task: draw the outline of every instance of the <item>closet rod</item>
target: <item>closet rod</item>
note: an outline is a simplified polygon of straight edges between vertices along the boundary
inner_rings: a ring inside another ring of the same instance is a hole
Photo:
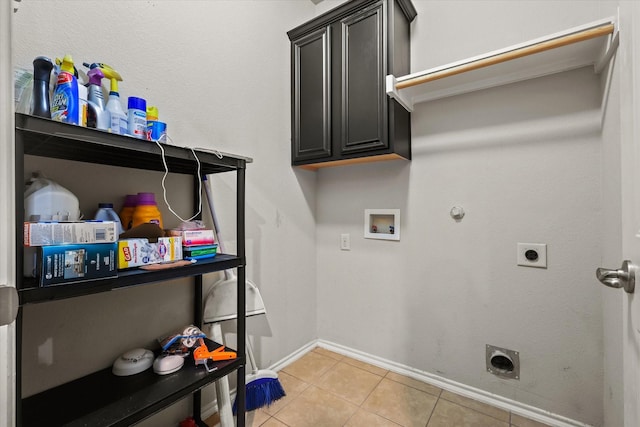
[[[611,34],[614,32],[615,27],[613,23],[609,23],[597,27],[588,29],[549,40],[526,46],[485,58],[470,62],[432,73],[416,77],[396,83],[396,89],[403,89],[447,77],[516,59],[557,48],[571,44]]]

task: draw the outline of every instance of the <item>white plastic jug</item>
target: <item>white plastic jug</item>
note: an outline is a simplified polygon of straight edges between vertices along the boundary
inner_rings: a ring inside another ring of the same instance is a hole
[[[42,177],[32,178],[32,183],[27,189],[24,194],[24,220],[29,221],[76,221],[80,219],[79,201],[77,197],[70,191],[53,181]]]
[[[79,208],[79,202],[76,196],[68,190],[55,182],[49,179],[37,176],[31,179],[32,182],[24,194],[24,219],[27,221],[75,221],[79,220],[81,216]],[[36,277],[36,248],[31,248],[25,247],[23,268],[25,277]]]

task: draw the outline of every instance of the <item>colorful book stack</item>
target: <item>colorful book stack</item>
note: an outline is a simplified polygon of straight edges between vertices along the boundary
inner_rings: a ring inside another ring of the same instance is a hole
[[[213,230],[209,229],[200,229],[196,230],[182,230],[183,254],[183,258],[187,260],[196,260],[212,258],[216,255],[218,246],[214,240]]]

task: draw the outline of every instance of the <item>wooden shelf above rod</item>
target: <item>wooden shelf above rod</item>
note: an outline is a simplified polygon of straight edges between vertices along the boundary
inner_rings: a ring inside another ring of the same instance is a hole
[[[620,40],[614,19],[610,18],[584,25],[495,51],[427,70],[399,77],[388,75],[386,81],[387,94],[395,99],[409,111],[413,110],[414,104],[534,78],[591,65],[596,73],[601,72],[614,54]]]

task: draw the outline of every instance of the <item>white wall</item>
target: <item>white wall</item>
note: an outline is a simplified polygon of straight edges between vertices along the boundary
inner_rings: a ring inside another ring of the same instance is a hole
[[[104,3],[96,1],[22,1],[14,17],[15,37],[13,53],[15,63],[29,67],[35,55],[58,57],[70,52],[80,69],[82,62],[107,62],[123,75],[120,92],[126,109],[126,96],[141,96],[159,108],[161,120],[167,122],[170,136],[176,144],[213,148],[254,158],[247,170],[247,239],[248,277],[259,285],[268,310],[268,324],[252,322],[259,364],[266,367],[316,338],[315,174],[290,168],[290,50],[286,32],[312,16],[316,7],[308,1],[145,1]],[[153,339],[190,323],[190,287],[181,281],[25,308],[24,383],[25,395],[109,365],[126,349],[153,344]],[[100,200],[121,203],[116,197],[148,188],[160,199],[159,174],[138,175],[120,168],[97,169],[67,162],[32,159],[27,171],[39,168],[80,195],[83,210],[90,214]],[[215,198],[228,250],[235,249],[235,175],[215,179]],[[171,177],[169,197],[183,218],[191,214],[184,178]],[[149,420],[147,425],[176,425],[190,409],[182,407]],[[178,221],[163,207],[165,223],[175,226]]]
[[[601,262],[603,247],[603,222],[601,108],[600,80],[588,68],[517,84],[418,105],[412,117],[413,162],[383,163],[327,169],[319,172],[317,211],[318,267],[318,325],[321,338],[404,364],[494,394],[593,425],[603,425],[603,335],[602,292],[592,272]],[[414,2],[419,14],[412,28],[412,71],[432,67],[585,23],[614,14],[615,3],[585,2],[419,1]],[[362,238],[363,212],[367,208],[400,208],[402,221],[401,242],[367,240]],[[485,371],[485,343],[520,351],[521,380],[501,380]],[[516,242],[538,242],[548,244],[548,269],[516,267]],[[452,206],[462,206],[468,214],[458,224],[448,215]],[[339,234],[351,233],[352,251],[339,251]]]
[[[255,158],[247,173],[248,276],[259,285],[267,306],[269,325],[253,323],[260,365],[267,366],[318,337],[389,359],[514,400],[595,425],[603,424],[603,393],[612,384],[611,402],[615,401],[617,380],[603,380],[603,322],[601,289],[592,276],[594,268],[602,264],[603,224],[609,217],[602,207],[615,183],[602,185],[599,78],[583,70],[417,106],[413,119],[414,160],[335,168],[313,173],[290,168],[289,46],[286,31],[342,2],[325,0],[316,6],[306,1],[171,1],[117,2],[118,13],[96,1],[21,1],[15,20],[14,62],[28,66],[34,56],[72,54],[77,61],[103,61],[122,73],[121,96],[138,95],[157,105],[175,143],[214,148]],[[28,307],[27,335],[36,339],[25,343],[26,368],[34,374],[24,381],[29,393],[110,363],[118,353],[188,321],[189,295],[177,283]],[[419,16],[412,27],[412,72],[560,30],[612,14],[613,1],[414,1]],[[400,208],[402,212],[402,242],[381,242],[361,238],[364,208]],[[522,376],[519,382],[500,380],[484,372],[484,344],[493,344],[521,351]],[[234,248],[233,176],[215,181],[216,200],[228,247]],[[542,270],[515,267],[516,242],[547,242],[550,268]],[[34,161],[33,165],[85,192],[96,194],[95,183],[69,179],[68,162]],[[98,193],[116,196],[138,188],[124,177],[109,181],[124,171],[108,167]],[[85,342],[95,336],[100,356],[91,363],[74,363]],[[148,425],[173,425],[189,410],[184,407],[148,421]],[[93,333],[74,341],[67,331],[91,318]],[[458,224],[448,216],[452,205],[464,206],[467,216]],[[351,233],[352,251],[339,251],[339,234]],[[147,322],[131,330],[141,306]],[[169,306],[184,308],[184,315],[166,317]],[[52,338],[53,364],[46,363],[48,339]],[[158,192],[158,176],[150,176],[145,183]],[[97,202],[93,194],[83,202],[87,210]],[[103,25],[105,35],[95,35],[95,21]],[[73,174],[96,174],[95,169],[81,169]],[[614,117],[608,132],[616,133]]]

